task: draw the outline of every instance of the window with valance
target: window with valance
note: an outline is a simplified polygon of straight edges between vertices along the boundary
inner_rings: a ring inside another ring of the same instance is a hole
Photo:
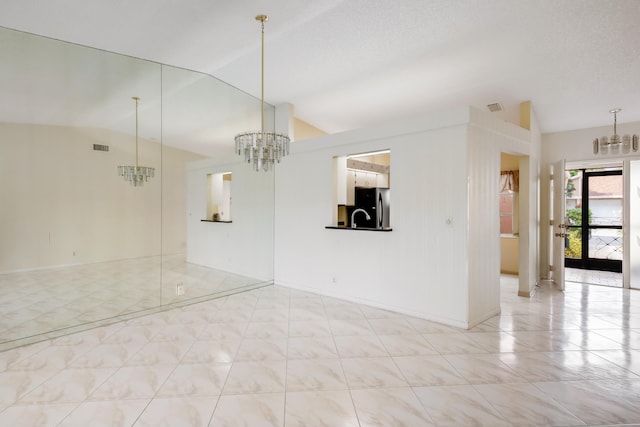
[[[519,170],[510,170],[508,171],[501,171],[499,192],[500,194],[500,233],[507,235],[518,235],[518,218],[517,211],[519,184]]]

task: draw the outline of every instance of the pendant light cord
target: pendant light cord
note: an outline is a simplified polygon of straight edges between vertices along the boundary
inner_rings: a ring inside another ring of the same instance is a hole
[[[265,15],[261,15],[255,18],[261,22],[261,84],[261,137],[264,142],[264,22],[268,19]]]
[[[134,99],[136,107],[135,108],[135,120],[136,140],[135,138],[136,146],[136,150],[135,155],[136,153],[135,164],[137,168],[139,164],[138,157],[138,105],[139,97],[132,97],[132,99]]]

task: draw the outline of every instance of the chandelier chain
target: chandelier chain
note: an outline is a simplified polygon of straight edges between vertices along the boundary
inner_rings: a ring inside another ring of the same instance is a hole
[[[261,133],[264,139],[264,80],[265,72],[264,59],[265,53],[264,44],[265,46],[264,39],[264,23],[267,18],[265,15],[260,15],[256,17],[261,23]]]
[[[138,107],[139,97],[132,97],[132,98],[135,102],[135,162],[136,168],[139,164],[139,154],[138,145]]]
[[[259,15],[254,18],[261,23],[261,28],[261,109],[261,114],[260,130],[255,132],[246,132],[236,135],[235,140],[235,148],[238,155],[244,155],[244,161],[248,163],[252,163],[255,171],[268,171],[273,169],[275,163],[280,163],[281,159],[289,154],[289,150],[290,138],[284,134],[269,131],[265,131],[265,103],[264,99],[265,87],[265,62],[264,23],[268,20],[268,16],[264,15]]]
[[[135,102],[135,165],[118,165],[118,174],[126,181],[130,183],[133,187],[137,187],[141,186],[151,178],[154,177],[155,168],[151,167],[139,166],[139,142],[138,144],[139,134],[138,130],[139,128],[138,105],[140,98],[136,96],[132,97]]]

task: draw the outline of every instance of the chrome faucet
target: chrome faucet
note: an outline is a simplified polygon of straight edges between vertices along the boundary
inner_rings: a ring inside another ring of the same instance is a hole
[[[356,224],[354,220],[355,214],[359,212],[364,212],[365,216],[366,214],[366,219],[369,220],[371,219],[370,215],[364,209],[360,208],[358,208],[352,212],[351,219],[351,226],[352,228],[356,228]]]

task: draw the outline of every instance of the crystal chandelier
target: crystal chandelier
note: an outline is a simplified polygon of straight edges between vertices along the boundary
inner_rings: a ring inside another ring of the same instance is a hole
[[[152,167],[139,166],[138,161],[138,105],[139,97],[131,97],[135,101],[136,121],[136,134],[135,141],[136,147],[135,166],[131,165],[118,165],[118,174],[124,178],[124,180],[129,182],[132,186],[136,187],[143,186],[144,183],[154,176],[155,169]]]
[[[265,132],[264,127],[264,23],[268,20],[268,16],[264,15],[258,15],[255,19],[261,23],[262,37],[262,60],[261,115],[261,130],[259,131],[241,133],[235,136],[235,148],[238,155],[244,155],[244,161],[248,163],[253,163],[254,171],[267,171],[272,170],[275,163],[279,163],[283,157],[289,154],[289,148],[290,138],[284,134],[272,132]]]
[[[610,140],[605,135],[599,139],[597,137],[593,142],[593,153],[595,154],[602,153],[600,154],[614,153],[618,153],[622,147],[622,153],[628,153],[631,148],[634,152],[638,151],[638,142],[639,138],[638,135],[625,135],[621,136],[617,134],[617,114],[622,110],[618,108],[619,109],[612,109],[608,111],[614,115],[614,130]]]

